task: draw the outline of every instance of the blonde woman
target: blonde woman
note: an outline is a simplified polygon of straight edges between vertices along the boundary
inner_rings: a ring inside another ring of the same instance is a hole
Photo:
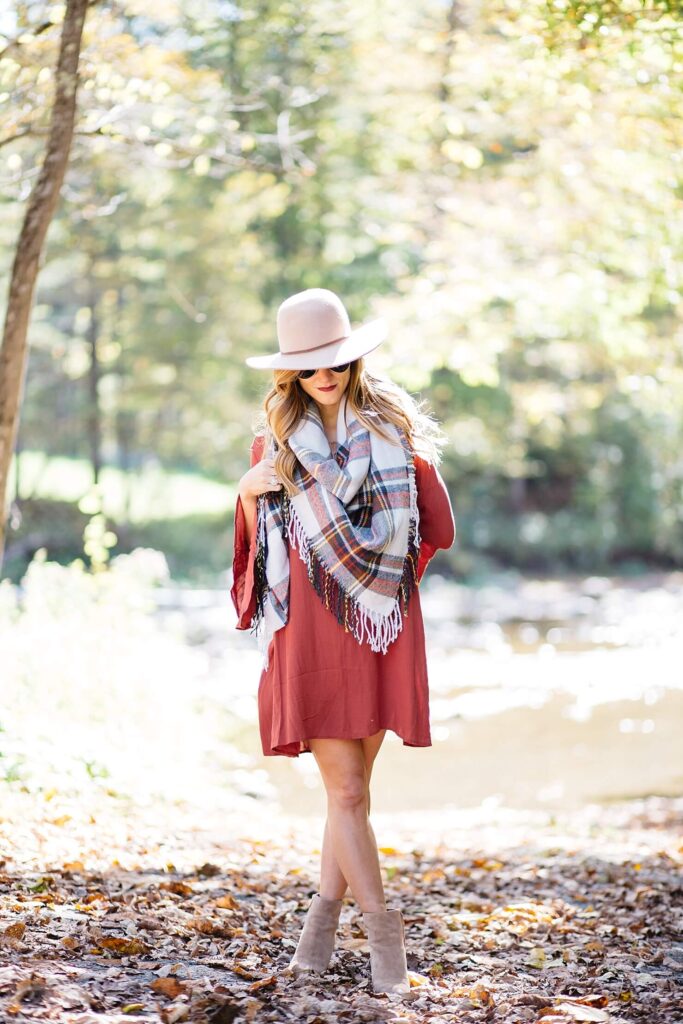
[[[327,289],[312,287],[283,301],[277,314],[278,353],[248,358],[251,367],[273,370],[272,385],[265,396],[261,427],[251,445],[251,467],[241,476],[235,515],[232,598],[238,615],[237,629],[252,629],[260,639],[264,660],[258,691],[259,728],[264,756],[296,756],[309,751],[315,757],[327,795],[327,816],[322,847],[319,890],[312,896],[289,972],[324,972],[332,955],[341,906],[348,887],[360,907],[368,936],[373,991],[405,993],[409,988],[402,912],[386,905],[376,840],[370,820],[370,776],[387,729],[401,737],[406,747],[431,746],[425,642],[418,584],[435,550],[453,545],[456,527],[448,492],[437,468],[445,435],[401,387],[365,368],[363,356],[385,340],[387,326],[381,317],[353,330],[341,298]]]

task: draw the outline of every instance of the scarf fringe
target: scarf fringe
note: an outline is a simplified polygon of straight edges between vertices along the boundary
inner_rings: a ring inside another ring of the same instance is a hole
[[[408,550],[398,591],[399,595],[394,601],[390,613],[380,613],[368,608],[346,592],[330,573],[311,546],[295,511],[286,498],[283,504],[288,537],[306,566],[309,580],[326,607],[334,614],[338,623],[344,627],[345,632],[351,632],[360,644],[366,637],[373,651],[385,653],[401,631],[404,617],[408,615],[408,605],[410,596],[417,585],[417,566],[418,550],[415,542],[416,532],[416,522],[412,518],[409,527]]]
[[[403,618],[407,616],[410,596],[418,586],[417,570],[420,544],[419,517],[413,455],[409,445],[404,443],[407,455],[410,498],[410,512],[407,551],[397,597],[389,613],[379,613],[363,605],[345,591],[313,550],[286,491],[281,494],[281,505],[285,536],[298,552],[307,569],[308,577],[318,595],[346,632],[351,632],[361,645],[366,635],[372,651],[384,653],[402,630]],[[268,640],[259,629],[265,616],[265,603],[267,599],[265,505],[266,496],[262,494],[257,501],[257,542],[254,566],[255,609],[250,631],[261,642],[259,646],[264,657],[264,668],[269,668]]]
[[[265,614],[265,603],[267,591],[266,562],[265,495],[260,494],[257,499],[257,520],[256,527],[257,535],[256,550],[254,562],[254,576],[255,610],[250,629],[250,634],[258,636],[258,627]]]

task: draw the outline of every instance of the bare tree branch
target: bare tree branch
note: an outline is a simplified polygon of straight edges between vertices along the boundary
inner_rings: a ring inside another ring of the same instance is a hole
[[[0,60],[4,58],[12,49],[25,44],[21,42],[23,36],[30,34],[32,38],[39,36],[49,29],[55,24],[51,21],[47,21],[34,28],[23,30],[20,35],[10,40],[0,52]]]

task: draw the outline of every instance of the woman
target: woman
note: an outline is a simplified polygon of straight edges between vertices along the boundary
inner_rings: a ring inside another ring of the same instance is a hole
[[[263,755],[297,756],[313,752],[327,793],[327,814],[321,858],[320,885],[309,906],[289,972],[324,971],[331,957],[343,897],[348,885],[362,912],[368,936],[374,992],[409,991],[402,911],[386,907],[376,839],[369,819],[371,770],[388,728],[397,733],[406,746],[431,746],[424,632],[417,586],[436,548],[450,548],[456,535],[453,512],[446,488],[436,466],[445,435],[402,388],[366,370],[362,357],[383,341],[387,327],[381,317],[353,331],[343,302],[330,290],[312,287],[283,301],[277,315],[279,353],[247,358],[248,366],[273,369],[273,384],[265,398],[262,427],[251,445],[251,467],[240,479],[235,518],[232,598],[238,615],[237,628],[260,631],[264,661],[257,695]]]

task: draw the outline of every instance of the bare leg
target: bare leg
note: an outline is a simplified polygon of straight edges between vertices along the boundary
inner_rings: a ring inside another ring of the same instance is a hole
[[[309,740],[310,746],[320,769],[327,793],[329,838],[341,873],[349,885],[362,911],[384,910],[386,906],[376,841],[369,822],[369,785],[364,748],[361,740],[321,738]]]
[[[321,896],[330,899],[339,899],[345,895],[348,887],[347,881],[340,868],[331,841],[329,827],[329,820],[326,820],[322,847],[319,891]],[[367,790],[368,812],[369,816],[371,803],[370,788],[370,780],[374,762],[386,734],[386,728],[371,736],[361,739],[365,760],[368,786]],[[376,846],[376,838],[370,821],[369,828]]]

